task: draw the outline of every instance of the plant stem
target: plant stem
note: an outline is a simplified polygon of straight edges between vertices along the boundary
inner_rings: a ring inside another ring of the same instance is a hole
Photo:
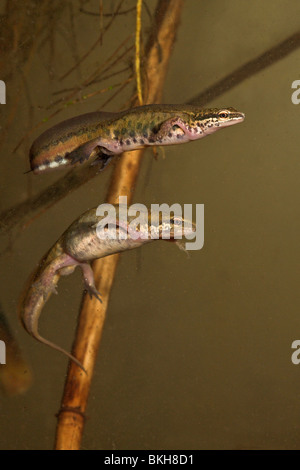
[[[96,358],[104,323],[110,295],[119,255],[113,255],[94,261],[93,266],[97,289],[101,292],[103,302],[101,305],[97,300],[84,296],[73,350],[73,354],[81,361],[87,371],[86,375],[76,364],[70,363],[58,418],[55,447],[56,450],[75,450],[80,448],[85,418],[85,414]],[[172,49],[174,43],[183,4],[183,0],[159,0],[157,5],[153,28],[156,28],[156,34],[150,37],[147,49],[145,69],[148,86],[148,92],[144,103],[159,103],[161,99],[163,86]],[[117,203],[119,195],[126,195],[130,204],[132,198],[134,186],[137,178],[143,149],[132,152],[124,153],[115,167],[109,189],[106,201],[110,203]],[[159,43],[162,56],[158,53],[157,42]]]

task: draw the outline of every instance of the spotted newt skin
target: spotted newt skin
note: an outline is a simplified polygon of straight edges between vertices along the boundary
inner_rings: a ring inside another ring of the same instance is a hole
[[[78,265],[82,270],[85,287],[87,291],[101,302],[101,297],[95,286],[93,272],[90,264],[92,260],[139,247],[154,240],[150,237],[151,229],[156,231],[157,239],[163,239],[168,232],[170,240],[180,244],[180,240],[175,240],[175,231],[178,224],[184,224],[185,236],[195,231],[195,225],[179,217],[170,218],[170,214],[166,215],[160,213],[156,220],[148,218],[146,223],[140,227],[138,232],[132,230],[130,223],[134,217],[127,214],[126,224],[119,216],[120,205],[115,205],[116,219],[112,221],[112,226],[108,225],[107,232],[113,235],[112,230],[116,230],[117,234],[126,234],[126,238],[117,237],[109,239],[100,239],[97,234],[97,224],[104,218],[96,214],[97,207],[87,211],[75,220],[43,258],[36,269],[28,280],[19,303],[19,316],[26,331],[39,341],[65,354],[84,370],[82,364],[72,355],[59,346],[42,337],[38,331],[38,322],[42,309],[52,293],[56,293],[56,287],[61,275],[70,275]]]
[[[31,171],[36,174],[58,168],[77,165],[87,162],[94,164],[101,164],[100,169],[104,168],[112,156],[143,147],[156,145],[163,146],[183,143],[199,139],[211,134],[220,129],[242,122],[246,116],[233,108],[217,108],[203,109],[189,105],[157,105],[153,104],[133,108],[118,113],[96,112],[81,115],[62,122],[47,130],[34,141],[30,150],[30,161]]]

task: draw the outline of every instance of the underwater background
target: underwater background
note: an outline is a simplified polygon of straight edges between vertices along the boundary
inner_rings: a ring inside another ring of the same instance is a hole
[[[206,103],[207,107],[233,106],[247,115],[244,122],[202,140],[184,145],[167,147],[154,160],[151,148],[145,152],[133,200],[148,205],[155,203],[205,204],[205,236],[203,249],[186,254],[171,243],[154,243],[122,254],[114,281],[91,390],[82,445],[85,449],[300,449],[300,366],[292,362],[292,342],[300,338],[299,251],[300,220],[299,105],[292,103],[292,83],[299,78],[300,49],[295,49]],[[28,151],[33,139],[50,126],[79,114],[96,110],[117,111],[127,104],[135,89],[134,79],[114,97],[114,85],[123,82],[133,68],[134,49],[120,58],[112,72],[121,70],[119,75],[106,78],[88,89],[96,96],[73,103],[57,102],[105,61],[129,34],[133,34],[121,51],[134,44],[135,11],[117,16],[98,44],[83,62],[77,62],[93,45],[111,18],[87,13],[100,13],[98,0],[39,2],[28,0],[15,12],[4,1],[0,4],[2,43],[0,78],[6,82],[6,104],[1,104],[0,209],[2,213],[41,191],[62,176],[63,172],[36,175],[24,174],[29,168]],[[104,202],[114,164],[31,221],[1,234],[0,301],[12,332],[33,373],[32,385],[24,394],[11,396],[3,393],[0,402],[0,449],[52,449],[56,423],[67,367],[67,358],[32,339],[23,329],[17,317],[18,300],[26,280],[41,258],[63,232],[82,212]],[[234,0],[208,2],[185,0],[164,87],[162,103],[196,103],[201,93],[248,62],[261,56],[299,31],[300,1],[271,0],[246,2]],[[69,350],[73,341],[84,284],[77,269],[74,274],[60,280],[57,296],[52,296],[42,312],[39,329],[44,336]],[[143,1],[142,24],[145,44],[157,1]],[[103,1],[103,12],[112,14],[120,3],[116,1]],[[135,7],[135,0],[123,1],[119,11]],[[73,72],[63,77],[76,63]]]

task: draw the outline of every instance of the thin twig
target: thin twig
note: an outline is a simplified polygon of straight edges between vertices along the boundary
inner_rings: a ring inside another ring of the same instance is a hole
[[[133,79],[133,77],[131,77],[131,78],[125,81],[122,86],[119,87],[114,94],[109,97],[102,105],[101,108],[106,106],[108,104],[129,84]],[[100,110],[99,108],[98,110]]]
[[[100,341],[111,289],[119,255],[114,255],[95,261],[93,265],[97,288],[101,292],[103,303],[96,302],[84,296],[73,352],[82,363],[87,371],[87,374],[70,364],[60,411],[58,415],[58,422],[55,449],[79,449],[83,432],[86,408],[98,347]],[[146,103],[156,103],[161,101],[162,89],[173,44],[180,17],[183,0],[159,0],[155,21],[160,20],[158,31],[158,38],[164,51],[163,61],[159,62],[155,42],[149,44],[145,70],[149,76],[155,77],[154,84],[148,77],[149,85],[149,90]],[[126,195],[130,204],[133,194],[133,190],[137,177],[143,151],[143,149],[123,154],[115,168],[108,193],[107,202],[112,203],[118,202],[119,195]],[[155,76],[152,72],[153,68],[156,72]]]
[[[70,106],[82,101],[83,96],[77,99],[73,97],[87,87],[96,82],[96,77],[97,79],[102,76],[97,75],[101,69],[101,74],[111,69],[115,64],[119,64],[120,61],[133,49],[133,45],[128,48],[118,56],[115,59],[115,56],[120,49],[131,37],[133,35],[129,35],[116,49],[110,57],[95,71],[78,86],[66,91],[71,91],[68,95],[58,99],[54,102],[53,102],[45,108],[46,110],[50,109],[59,104],[61,104],[61,107],[29,129],[22,137],[14,148],[12,153],[15,153],[24,141],[27,138],[37,129],[45,123],[49,121],[64,110],[66,106]],[[102,93],[107,91],[111,89],[111,87],[107,87],[102,92],[101,90],[97,93]],[[115,60],[111,63],[109,62],[113,59]],[[123,86],[123,81],[119,86]],[[105,106],[102,104],[102,108]]]
[[[117,14],[116,12],[110,13],[102,13],[103,17],[108,17],[124,15],[135,10],[135,7],[128,8],[130,9],[119,11]],[[81,8],[78,10],[82,13],[93,16],[100,16],[100,13],[95,12],[91,12],[84,9],[85,8]]]
[[[70,20],[69,19],[70,25],[71,38],[72,48],[72,54],[73,58],[76,63],[79,61],[79,57],[78,46],[77,36],[75,32],[74,12],[73,10],[74,6],[72,2],[68,3],[69,14]],[[79,80],[81,77],[81,69],[79,65],[76,69],[76,72]]]
[[[12,79],[18,79],[18,72],[17,67],[21,66],[23,78],[27,78],[35,55],[38,48],[40,37],[44,34],[46,27],[45,22],[45,18],[51,16],[52,12],[57,8],[57,2],[52,2],[49,10],[49,3],[45,0],[41,1],[37,9],[35,3],[29,0],[17,4],[17,0],[7,2],[6,8],[7,22],[1,31],[2,35],[2,41],[0,41],[0,57],[1,79],[10,80],[10,85]],[[17,114],[20,101],[23,95],[22,86],[18,86],[20,92],[11,97],[12,101],[8,108],[8,112],[5,124],[1,130],[0,137],[0,146],[2,146],[7,137],[7,134]]]
[[[135,48],[135,59],[136,81],[137,87],[138,103],[139,105],[143,105],[142,89],[141,81],[140,62],[140,52],[141,30],[141,18],[142,4],[142,0],[137,0],[136,9],[136,25]]]
[[[55,182],[37,194],[16,205],[12,208],[2,212],[0,219],[0,234],[5,234],[10,232],[14,228],[27,226],[45,211],[72,191],[95,176],[96,172],[95,167],[90,166],[82,168],[79,170],[72,170]]]
[[[128,71],[132,69],[132,67],[131,66],[127,66],[117,71],[110,73],[106,74],[108,75],[100,76],[97,80],[93,80],[92,84],[98,83],[105,80],[109,79],[123,73]],[[52,93],[53,96],[63,93],[64,93],[76,90],[75,89],[73,86],[72,88],[68,88],[62,89]]]
[[[134,46],[130,46],[124,51],[119,55],[115,57],[119,51],[131,37],[133,35],[129,35],[116,49],[107,60],[96,69],[92,73],[89,77],[85,78],[83,82],[76,87],[72,88],[70,94],[51,103],[46,109],[49,109],[61,103],[68,102],[75,96],[75,94],[83,90],[87,87],[94,83],[100,76],[101,78],[101,73],[104,73],[109,70],[115,65],[120,63],[128,53],[132,50]],[[111,62],[112,58],[115,61]]]
[[[133,80],[133,77],[129,77],[128,79],[120,83],[118,83],[114,85],[112,85],[104,89],[100,90],[84,95],[81,99],[77,101],[78,103],[90,98],[91,98],[106,91],[110,91],[116,89],[114,88],[118,88],[117,93],[121,90],[129,83]],[[113,97],[115,95],[114,93]]]
[[[77,68],[79,64],[81,64],[91,53],[97,46],[99,44],[101,44],[104,33],[111,27],[116,16],[115,16],[113,16],[109,22],[100,34],[99,38],[93,43],[89,50],[85,52],[83,56],[79,59],[79,61],[75,64],[66,72],[60,77],[60,81],[66,78],[69,74],[73,72],[73,70]],[[117,15],[118,11],[119,11],[124,0],[120,0],[115,12],[115,15]]]
[[[100,34],[101,40],[100,45],[102,45],[103,39],[103,0],[100,0],[99,5],[99,24]]]
[[[221,95],[240,83],[280,60],[284,58],[300,46],[300,31],[299,31],[254,59],[241,66],[231,73],[190,100],[189,103],[203,106],[217,97]]]

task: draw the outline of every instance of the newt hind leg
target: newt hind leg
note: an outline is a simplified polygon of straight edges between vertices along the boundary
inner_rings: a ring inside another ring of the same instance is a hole
[[[60,275],[69,275],[75,270],[76,266],[80,266],[83,276],[85,287],[91,298],[94,296],[102,303],[102,300],[100,294],[96,288],[94,278],[94,274],[90,264],[84,262],[80,262],[73,258],[69,255],[64,255],[69,261],[70,259],[73,265],[64,264],[64,268],[60,268]]]
[[[93,140],[89,141],[78,147],[67,155],[66,156],[67,161],[68,159],[69,164],[74,165],[79,163],[82,164],[86,161],[92,162],[99,159],[102,155],[106,162],[108,157],[114,156],[114,152],[113,152],[104,146],[101,146],[101,142],[98,138]]]
[[[92,299],[93,295],[96,298],[102,303],[101,295],[96,288],[94,278],[94,274],[90,264],[88,263],[80,263],[79,266],[81,267],[83,275],[85,286],[85,288],[89,294]]]
[[[97,173],[102,172],[107,166],[111,160],[114,156],[113,154],[111,155],[107,155],[102,153],[101,152],[91,164],[91,166],[97,165]]]

